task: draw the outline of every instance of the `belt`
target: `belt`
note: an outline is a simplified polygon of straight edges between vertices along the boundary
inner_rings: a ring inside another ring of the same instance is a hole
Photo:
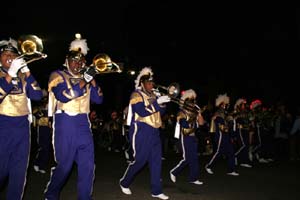
[[[56,114],[65,113],[70,116],[75,116],[79,114],[81,113],[79,113],[71,112],[63,110],[58,110],[55,112]]]

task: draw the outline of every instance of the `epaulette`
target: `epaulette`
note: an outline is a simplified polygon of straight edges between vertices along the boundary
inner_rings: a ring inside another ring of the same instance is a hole
[[[143,97],[137,92],[133,92],[131,95],[130,100],[130,104],[135,104],[141,102],[143,102]]]
[[[49,80],[48,87],[48,91],[51,91],[53,87],[55,87],[59,84],[64,82],[63,77],[56,71],[52,73],[51,74]]]

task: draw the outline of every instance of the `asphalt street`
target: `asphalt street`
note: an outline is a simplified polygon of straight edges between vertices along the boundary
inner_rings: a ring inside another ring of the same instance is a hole
[[[169,175],[169,170],[173,168],[180,159],[180,155],[173,152],[168,152],[166,158],[163,162],[162,174],[163,190],[165,194],[169,196],[171,200],[269,200],[296,200],[300,199],[299,181],[300,175],[300,161],[292,162],[284,160],[277,161],[265,164],[255,163],[252,169],[246,168],[238,167],[238,171],[241,176],[235,177],[226,175],[226,160],[220,160],[214,170],[215,174],[211,175],[206,172],[204,168],[205,164],[208,160],[208,156],[200,156],[199,159],[201,170],[200,180],[205,183],[199,186],[187,182],[188,168],[186,168],[178,178],[176,183],[171,182]],[[154,199],[150,193],[150,176],[147,166],[139,173],[131,186],[132,195],[126,195],[121,192],[119,185],[119,179],[123,174],[127,166],[123,153],[119,153],[97,150],[96,157],[96,165],[95,180],[93,196],[93,200],[147,200]],[[31,160],[28,170],[27,186],[25,191],[24,200],[44,200],[43,192],[49,179],[51,163],[50,164],[46,174],[41,174],[34,171]],[[76,181],[77,177],[76,168],[75,164],[68,180],[62,190],[61,195],[61,200],[76,200]],[[3,188],[0,195],[0,199],[5,199],[5,188]]]

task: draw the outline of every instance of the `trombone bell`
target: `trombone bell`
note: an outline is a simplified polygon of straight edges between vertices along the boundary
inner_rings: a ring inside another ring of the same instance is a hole
[[[39,53],[43,51],[43,46],[42,41],[41,39],[34,35],[23,35],[25,36],[21,36],[18,41],[18,47],[22,54],[31,55],[36,53],[41,54]]]
[[[163,94],[167,95],[172,98],[176,98],[179,94],[180,92],[180,88],[178,83],[172,83],[167,87],[160,85],[156,85],[158,91]],[[159,91],[160,88],[166,91],[166,93],[164,92]]]
[[[26,61],[26,65],[27,64],[36,60],[43,59],[41,58],[46,58],[47,56],[46,54],[42,53],[43,49],[43,45],[42,40],[38,37],[34,35],[22,35],[18,40],[18,48],[21,52],[21,56],[17,57],[19,58],[27,56],[36,55],[38,55],[37,56]]]
[[[93,58],[93,62],[92,66],[94,66],[99,74],[104,73],[109,73],[118,72],[118,73],[122,72],[122,71],[118,65],[116,63],[112,62],[110,58],[107,54],[101,53],[102,54],[98,54]],[[113,69],[113,67],[116,67],[116,69]]]

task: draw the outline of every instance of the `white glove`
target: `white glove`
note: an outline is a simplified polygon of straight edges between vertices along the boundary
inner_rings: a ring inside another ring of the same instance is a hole
[[[24,73],[29,72],[30,71],[27,65],[25,65],[25,66],[21,68],[21,72]]]
[[[86,73],[84,73],[84,77],[83,75],[85,81],[88,83],[91,81],[92,81],[93,78],[94,77]]]
[[[97,74],[97,72],[95,68],[96,67],[88,67],[84,73],[83,76],[85,81],[88,83],[91,81],[92,81],[93,77]]]
[[[169,96],[165,95],[164,96],[158,97],[157,102],[159,104],[161,104],[166,103],[171,101],[171,98]]]
[[[10,68],[8,70],[8,74],[12,77],[17,77],[17,74],[20,69],[21,68],[25,66],[26,64],[25,60],[22,58],[16,58],[18,59],[14,59],[11,64]]]
[[[160,92],[156,90],[153,90],[154,95],[158,97],[161,97],[162,96]]]

